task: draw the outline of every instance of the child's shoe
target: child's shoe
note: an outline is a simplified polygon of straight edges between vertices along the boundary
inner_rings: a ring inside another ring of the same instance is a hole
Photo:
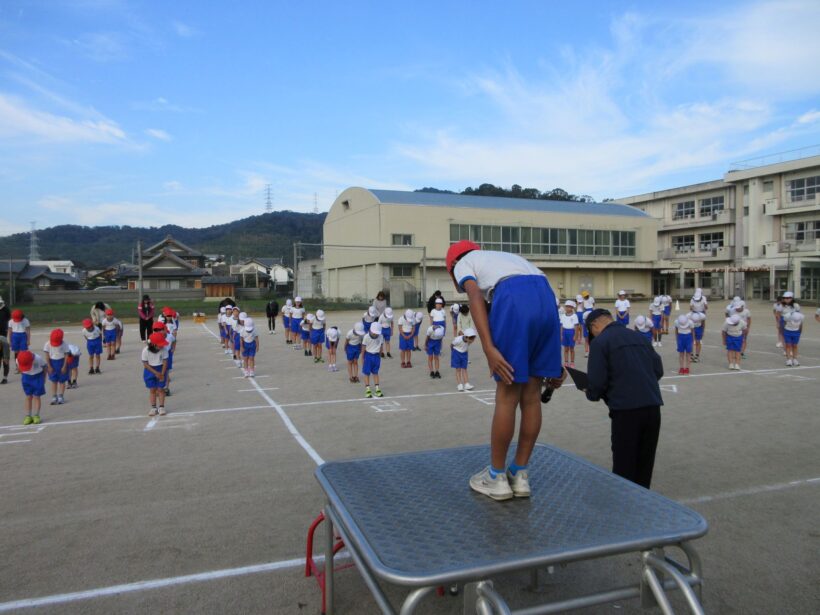
[[[460,383],[457,385],[457,389],[459,392],[463,392],[464,390],[464,385]]]
[[[469,383],[465,383],[464,386],[465,391],[469,391],[474,389],[474,386],[468,382]]]
[[[372,398],[373,396],[372,392],[369,386],[367,386],[365,392],[365,398]]]
[[[519,469],[514,476],[511,471],[508,470],[506,474],[508,482],[515,497],[530,497],[531,491],[528,479],[528,470]]]
[[[440,379],[441,379],[441,375],[439,371],[436,371],[435,374],[435,378]]]
[[[32,423],[35,424],[41,424],[41,422],[42,422],[40,417],[39,414],[35,414],[37,415],[33,415],[32,419]]]
[[[64,404],[65,402],[64,398],[62,395],[58,395],[57,398],[57,404],[60,405]]]
[[[165,416],[167,413],[164,407],[159,407],[158,414],[161,416]]]
[[[101,371],[99,367],[97,367],[95,371],[96,374],[101,374]]]
[[[383,396],[383,394],[381,390],[377,385],[375,389],[374,396],[377,398],[382,398]]]
[[[5,378],[0,379],[0,385],[5,384],[9,383],[8,382],[7,378],[3,377]]]
[[[249,376],[249,370],[245,369],[243,369],[243,376],[244,378],[248,378]]]
[[[249,377],[254,378],[255,376],[255,370],[250,370],[249,375]]]
[[[88,372],[89,375],[93,375],[95,372],[94,368],[90,368]]]
[[[392,358],[392,354],[389,352],[387,352],[386,355],[387,358]]]
[[[410,362],[408,362],[406,366],[408,368],[412,368],[412,363]]]
[[[151,417],[153,417],[157,415],[158,411],[156,407],[152,407],[148,415]]]
[[[435,373],[434,371],[430,371],[430,375],[429,373],[431,379],[435,379]]]
[[[401,362],[401,368],[406,368],[407,366],[406,367],[406,362]]]
[[[800,365],[799,361],[797,359],[793,359],[792,361],[792,365],[795,366],[795,367]]]
[[[58,399],[56,396],[52,398],[50,402],[50,405],[57,405],[58,401]],[[789,364],[788,362],[787,364]]]
[[[172,395],[170,390],[171,389],[167,388],[165,390],[165,395],[166,397],[170,397]]]
[[[779,341],[776,345],[777,348],[783,348],[783,344],[780,342]]]
[[[574,369],[575,368],[575,364],[574,362],[570,362],[569,365],[569,367]]]
[[[791,367],[793,366],[793,362],[791,359],[787,359],[785,363],[786,366]]]
[[[33,417],[30,415],[28,415],[24,418],[23,425],[29,425],[33,423]]]
[[[685,372],[684,368],[679,368],[678,373],[678,375],[684,375],[685,373]],[[731,370],[731,366],[730,364],[730,368]]]
[[[475,491],[498,501],[511,499],[514,495],[505,473],[501,472],[494,478],[491,477],[489,466],[480,472],[472,476],[469,481],[470,487]]]
[[[660,341],[658,341],[657,345],[658,347],[662,347],[662,342]]]

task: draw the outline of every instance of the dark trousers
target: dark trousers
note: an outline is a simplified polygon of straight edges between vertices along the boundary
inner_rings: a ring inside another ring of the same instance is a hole
[[[276,316],[268,316],[268,326],[270,331],[274,331],[276,327]]]
[[[634,409],[610,411],[611,425],[611,446],[613,458],[613,473],[649,489],[650,487],[661,422],[660,410],[658,406]]]
[[[153,322],[153,318],[149,319],[144,319],[140,318],[139,322],[140,332],[140,337],[141,341],[146,341],[151,334]]]

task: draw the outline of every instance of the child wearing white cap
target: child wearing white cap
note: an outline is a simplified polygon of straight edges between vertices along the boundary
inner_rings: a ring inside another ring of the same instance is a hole
[[[362,321],[366,331],[368,331],[372,323],[377,321],[379,316],[377,308],[375,306],[371,306],[363,313]]]
[[[418,340],[420,331],[421,324],[423,323],[423,312],[415,312],[415,321],[413,342],[414,344],[413,351],[421,351]]]
[[[790,312],[785,319],[783,334],[784,338],[784,344],[787,358],[786,362],[786,366],[799,366],[798,355],[798,347],[802,331],[804,316],[798,309]]]
[[[690,360],[694,344],[694,340],[693,323],[686,314],[680,314],[675,321],[677,351],[679,354],[679,375],[689,375],[690,371]]]
[[[401,362],[401,368],[412,368],[411,356],[414,346],[413,341],[415,329],[415,313],[412,309],[408,309],[398,320],[399,345]]]
[[[243,320],[248,315],[244,312],[241,312],[239,307],[233,307],[233,317],[231,323],[231,334],[233,357],[236,366],[241,368],[242,364],[241,351],[241,334],[243,327]]]
[[[252,318],[246,317],[244,320],[241,335],[243,366],[243,373],[244,377],[249,378],[255,377],[255,357],[260,348],[260,339]]]
[[[391,351],[391,340],[393,333],[393,318],[394,316],[392,308],[386,306],[384,310],[378,318],[378,323],[381,328],[381,333],[384,342],[382,351],[380,356],[383,357],[392,358]]]
[[[291,314],[293,303],[292,299],[287,299],[281,312],[283,327],[285,334],[285,344],[292,344],[292,336],[290,323],[291,319]]]
[[[350,383],[358,383],[359,359],[361,352],[363,339],[365,335],[365,329],[362,322],[358,321],[354,324],[352,329],[347,332],[345,340],[345,349],[349,379]]]
[[[453,331],[457,333],[458,316],[460,312],[460,305],[457,303],[453,303],[450,308],[450,312],[453,325]]]
[[[733,314],[738,314],[747,326],[744,330],[743,341],[741,352],[741,357],[746,359],[745,352],[747,347],[752,321],[750,311],[745,302],[739,297],[734,297],[732,304],[727,309],[727,316]]]
[[[328,328],[325,335],[326,339],[325,344],[328,351],[328,371],[333,372],[339,371],[336,365],[337,349],[339,337],[339,329],[335,326],[332,327]]]
[[[312,347],[312,352],[314,359],[314,363],[324,363],[322,356],[322,346],[325,341],[326,318],[325,313],[321,308],[317,310],[311,323],[310,338],[310,343]]]
[[[662,342],[663,324],[662,322],[664,309],[663,311],[662,301],[660,296],[656,296],[650,304],[649,309],[652,321],[653,333],[653,347],[662,347]]]
[[[694,312],[705,314],[708,309],[708,302],[701,288],[697,288],[694,293],[690,301],[690,309]]]
[[[428,367],[431,379],[442,378],[439,371],[440,365],[440,357],[442,344],[442,340],[445,334],[445,327],[432,325],[426,331],[425,349],[428,357]]]
[[[220,344],[223,348],[223,351],[228,355],[226,344],[226,331],[225,326],[226,310],[226,306],[219,307],[219,313],[217,317],[217,323],[219,331],[219,336]],[[146,342],[147,345],[147,339]]]
[[[383,338],[381,334],[381,326],[376,322],[372,322],[368,334],[364,336],[363,344],[364,346],[364,358],[362,368],[362,372],[366,386],[365,393],[366,398],[376,397],[379,398],[383,396],[380,386],[379,374],[381,357],[380,356],[383,342]],[[371,391],[370,382],[371,374],[374,380],[375,390]]]
[[[561,325],[562,334],[561,339],[561,344],[563,351],[564,366],[575,368],[575,344],[581,341],[581,326],[578,315],[575,312],[576,305],[575,301],[570,300],[566,300],[564,304],[564,312],[559,314]]]
[[[313,324],[315,320],[314,314],[308,312],[300,323],[300,338],[301,346],[304,351],[304,356],[312,356],[312,348],[310,344],[310,337]]]
[[[705,329],[704,322],[704,315],[700,313],[690,311],[687,315],[693,326],[694,346],[691,358],[691,362],[699,362],[702,349],[702,341]]]
[[[671,315],[672,301],[672,297],[665,294],[660,295],[661,300],[661,304],[663,308],[662,321],[662,332],[665,336],[669,334],[669,320]]]
[[[629,310],[630,308],[630,303],[626,296],[625,290],[619,290],[617,300],[615,301],[616,321],[628,327],[630,320]]]
[[[745,325],[739,315],[735,314],[731,316],[727,317],[723,325],[722,330],[723,341],[727,351],[727,358],[729,362],[729,370],[740,370],[740,366],[741,358],[740,353],[742,348],[743,332]]]
[[[438,296],[435,300],[435,306],[433,310],[431,310],[429,314],[431,326],[436,327],[442,327],[446,330],[446,313],[444,309],[444,299]]]
[[[306,311],[303,305],[301,297],[298,296],[294,298],[294,302],[290,312],[290,322],[291,338],[294,350],[302,349],[302,345],[300,343],[302,326],[302,321]]]
[[[651,322],[645,315],[638,315],[635,320],[634,325],[634,329],[643,335],[649,342],[653,342],[653,330]]]
[[[469,361],[468,356],[469,345],[475,341],[477,332],[473,329],[467,329],[463,334],[455,337],[451,343],[451,368],[455,369],[458,391],[467,391],[471,390],[475,387],[469,383],[467,370]]]
[[[585,290],[581,292],[581,300],[578,304],[579,319],[581,324],[582,332],[584,339],[585,358],[589,357],[589,331],[586,325],[586,317],[592,312],[595,307],[595,298],[587,291]]]

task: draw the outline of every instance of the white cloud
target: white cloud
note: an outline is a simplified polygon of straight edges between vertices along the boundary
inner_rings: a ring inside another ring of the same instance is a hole
[[[172,180],[163,183],[163,188],[167,191],[171,192],[175,192],[179,191],[183,189],[183,185],[180,181]]]
[[[118,143],[126,141],[126,135],[116,122],[105,118],[99,119],[76,119],[34,109],[18,98],[0,94],[0,138],[8,138],[22,136],[36,137],[45,141],[56,142]]]
[[[172,140],[172,136],[162,129],[150,128],[145,130],[145,133],[154,138],[159,140],[168,142]]]
[[[136,101],[131,104],[131,108],[139,111],[162,112],[185,113],[198,113],[203,111],[201,109],[175,104],[163,97],[158,97],[148,101]]]
[[[195,36],[199,34],[198,30],[184,23],[177,21],[173,21],[172,25],[177,35],[184,38],[190,38]]]
[[[820,111],[816,110],[812,110],[805,113],[798,118],[797,121],[798,124],[811,124],[820,121]]]
[[[70,45],[78,49],[89,58],[98,62],[109,62],[122,60],[128,57],[129,53],[126,43],[122,35],[116,32],[95,32],[83,34],[76,38],[68,41]]]

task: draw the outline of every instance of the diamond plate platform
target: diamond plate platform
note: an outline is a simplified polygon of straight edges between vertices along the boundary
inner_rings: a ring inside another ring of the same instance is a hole
[[[502,572],[649,549],[683,542],[705,535],[708,523],[697,513],[669,499],[623,479],[565,451],[546,445],[537,445],[530,461],[531,498],[496,502],[469,489],[468,477],[488,465],[489,447],[483,446],[412,453],[325,463],[316,470],[316,476],[358,553],[377,576],[396,585],[427,586],[484,578]]]

